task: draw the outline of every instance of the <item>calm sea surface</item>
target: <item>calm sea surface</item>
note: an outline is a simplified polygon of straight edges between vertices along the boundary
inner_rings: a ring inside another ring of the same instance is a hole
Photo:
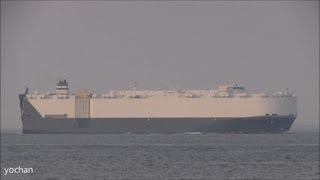
[[[319,133],[262,134],[172,134],[168,135],[162,134],[149,134],[145,135],[133,134],[104,135],[26,135],[14,133],[2,133],[1,138],[1,179],[131,179],[319,179]],[[33,174],[12,174],[4,175],[4,168],[17,167],[33,167]]]

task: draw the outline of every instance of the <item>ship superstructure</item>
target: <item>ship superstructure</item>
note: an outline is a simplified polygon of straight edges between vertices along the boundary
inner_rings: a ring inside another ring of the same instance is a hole
[[[232,84],[220,86],[216,89],[190,90],[138,90],[136,83],[132,90],[111,90],[101,94],[94,94],[87,90],[82,90],[76,93],[70,93],[67,80],[57,82],[56,92],[48,92],[43,94],[36,92],[31,94],[27,91],[20,95],[20,103],[24,133],[169,133],[192,132],[245,133],[281,133],[289,130],[297,115],[297,97],[288,91],[271,94],[261,93],[256,94],[248,93],[244,86],[236,84]]]

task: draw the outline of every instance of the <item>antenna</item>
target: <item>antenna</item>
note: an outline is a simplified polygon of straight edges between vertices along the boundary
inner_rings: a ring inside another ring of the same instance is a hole
[[[178,91],[174,86],[168,83],[166,84],[172,89]]]
[[[28,87],[26,87],[25,94],[28,94]]]
[[[60,82],[60,80],[61,82],[64,78],[60,76],[56,78],[56,81]]]
[[[178,92],[179,94],[181,91],[172,85],[168,83],[166,84],[172,89]]]
[[[136,82],[132,83],[134,84],[133,89],[134,90],[136,90],[138,83]]]
[[[234,80],[231,80],[231,85],[235,84],[234,83]]]

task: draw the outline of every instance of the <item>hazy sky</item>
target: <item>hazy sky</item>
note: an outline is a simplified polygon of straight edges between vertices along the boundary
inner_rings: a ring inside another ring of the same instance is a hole
[[[29,91],[39,90],[45,92],[54,90],[58,78],[67,78],[72,92],[84,87],[98,93],[113,89],[127,89],[132,87],[135,80],[139,83],[138,88],[167,88],[168,84],[182,89],[211,88],[232,80],[243,83],[250,90],[273,92],[283,91],[287,87],[298,96],[298,117],[295,124],[319,124],[319,1],[283,1],[247,1],[233,2],[229,1],[197,2],[106,2],[99,1],[91,2],[36,1],[32,2],[1,2],[1,128],[20,128],[21,124],[18,94],[24,92],[26,86],[29,86]]]

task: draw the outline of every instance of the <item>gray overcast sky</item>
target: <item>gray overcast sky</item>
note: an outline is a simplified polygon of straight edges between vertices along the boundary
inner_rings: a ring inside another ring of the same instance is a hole
[[[67,78],[73,92],[84,87],[98,93],[111,89],[131,88],[134,81],[139,81],[139,88],[166,88],[170,84],[180,89],[195,88],[211,88],[233,80],[246,85],[249,90],[276,92],[287,87],[298,96],[298,117],[295,124],[319,124],[319,1],[282,1],[256,1],[224,2],[220,1],[206,2],[104,2],[100,1],[90,2],[37,1],[29,2],[1,2],[1,128],[21,128],[18,94],[24,92],[26,85],[32,91],[37,90],[44,92],[54,90],[58,78]]]

